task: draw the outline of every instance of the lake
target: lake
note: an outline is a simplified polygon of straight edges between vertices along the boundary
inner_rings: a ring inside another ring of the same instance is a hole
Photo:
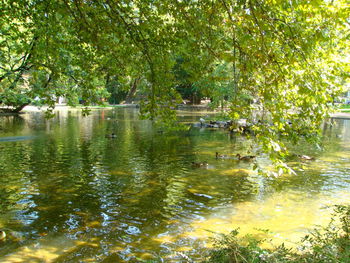
[[[236,154],[254,154],[260,150],[255,142],[243,136],[231,136],[224,130],[193,128],[187,131],[165,131],[146,120],[139,120],[137,108],[94,109],[89,116],[83,117],[79,110],[57,110],[54,119],[46,120],[41,112],[27,112],[18,116],[0,116],[0,229],[4,229],[8,234],[6,241],[0,242],[0,262],[138,262],[149,259],[162,259],[166,262],[180,262],[182,252],[197,261],[202,257],[205,246],[211,246],[207,236],[239,228],[242,234],[250,233],[273,239],[274,244],[283,243],[292,246],[316,224],[327,225],[333,204],[350,203],[350,120],[337,120],[335,126],[324,126],[325,138],[321,149],[304,144],[292,147],[294,153],[314,156],[317,160],[304,162],[292,158],[289,163],[298,175],[284,175],[277,178],[258,175],[252,168],[252,163],[229,159],[216,160],[215,152],[232,156]],[[180,120],[188,123],[195,122],[210,112],[178,111]],[[270,161],[261,153],[257,158],[258,165],[270,169]],[[192,162],[208,162],[208,167],[193,167]],[[105,138],[110,133],[116,134],[116,138]],[[268,233],[260,230],[270,229]]]

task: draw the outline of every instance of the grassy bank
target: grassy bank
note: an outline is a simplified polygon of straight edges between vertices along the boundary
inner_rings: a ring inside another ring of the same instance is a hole
[[[350,112],[350,104],[343,104],[339,107],[339,111],[342,112]]]

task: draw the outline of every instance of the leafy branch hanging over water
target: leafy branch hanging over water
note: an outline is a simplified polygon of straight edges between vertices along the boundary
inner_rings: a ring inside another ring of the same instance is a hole
[[[142,116],[152,119],[159,119],[174,122],[174,106],[180,99],[175,87],[182,85],[211,98],[216,105],[228,105],[230,118],[234,120],[242,118],[262,120],[255,130],[264,150],[275,160],[283,158],[285,146],[280,138],[297,142],[301,136],[311,140],[318,136],[320,124],[331,109],[331,102],[339,95],[349,76],[349,11],[346,0],[324,1],[269,1],[251,0],[229,1],[223,0],[183,1],[111,1],[107,2],[93,1],[5,1],[2,5],[3,14],[0,24],[0,65],[0,82],[1,102],[19,109],[29,101],[38,98],[52,107],[59,96],[65,96],[71,105],[80,99],[86,106],[90,103],[101,103],[112,77],[122,83],[126,94],[136,79],[142,79]],[[252,100],[258,102],[259,108],[252,107]],[[266,119],[271,125],[264,125]],[[179,75],[179,71],[187,73]]]

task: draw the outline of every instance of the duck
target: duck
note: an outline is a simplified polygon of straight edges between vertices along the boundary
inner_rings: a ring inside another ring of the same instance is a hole
[[[297,155],[301,160],[305,160],[309,161],[312,160],[316,160],[314,159],[316,158],[305,155]]]
[[[2,230],[0,230],[0,241],[2,241],[6,239],[6,232]]]
[[[205,167],[208,166],[208,163],[204,162],[191,162],[192,166],[195,167],[199,167],[197,168],[201,167]]]
[[[199,119],[200,127],[203,127],[205,124],[205,119],[201,118]]]
[[[116,134],[113,133],[105,135],[106,138],[115,138],[118,136]]]
[[[226,155],[222,155],[217,152],[216,153],[216,159],[227,159],[230,158]]]
[[[251,161],[255,159],[257,157],[255,156],[249,155],[245,156],[241,156],[238,152],[236,155],[236,158],[237,156],[238,160],[243,161]]]

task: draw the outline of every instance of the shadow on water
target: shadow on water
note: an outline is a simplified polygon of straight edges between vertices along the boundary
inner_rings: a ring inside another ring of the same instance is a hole
[[[337,126],[325,129],[326,139],[324,143],[327,151],[317,151],[295,147],[295,151],[317,155],[316,161],[310,162],[291,161],[291,165],[298,171],[298,176],[283,176],[279,178],[268,178],[257,175],[252,169],[252,163],[240,162],[233,158],[218,161],[215,157],[215,152],[232,156],[239,152],[249,154],[254,143],[243,137],[230,137],[226,132],[206,129],[194,129],[184,132],[162,132],[149,121],[139,120],[137,109],[117,109],[113,110],[94,110],[89,117],[82,117],[79,111],[59,110],[53,120],[47,120],[39,113],[25,113],[18,120],[14,117],[0,118],[0,138],[18,138],[0,144],[0,228],[10,232],[9,238],[0,245],[0,262],[70,262],[74,261],[95,262],[139,262],[140,258],[145,259],[159,256],[170,259],[176,258],[176,251],[189,252],[193,258],[199,258],[206,238],[212,232],[227,232],[239,226],[243,232],[252,232],[256,228],[269,228],[275,238],[292,242],[315,223],[323,223],[320,216],[329,213],[328,205],[349,200],[350,175],[348,136],[350,130],[348,121],[339,121]],[[189,122],[199,119],[200,113],[181,112],[184,121]],[[191,162],[208,162],[208,167],[194,167]],[[258,162],[266,166],[270,163],[265,157],[259,157]],[[110,133],[115,133],[116,138],[105,138]]]

